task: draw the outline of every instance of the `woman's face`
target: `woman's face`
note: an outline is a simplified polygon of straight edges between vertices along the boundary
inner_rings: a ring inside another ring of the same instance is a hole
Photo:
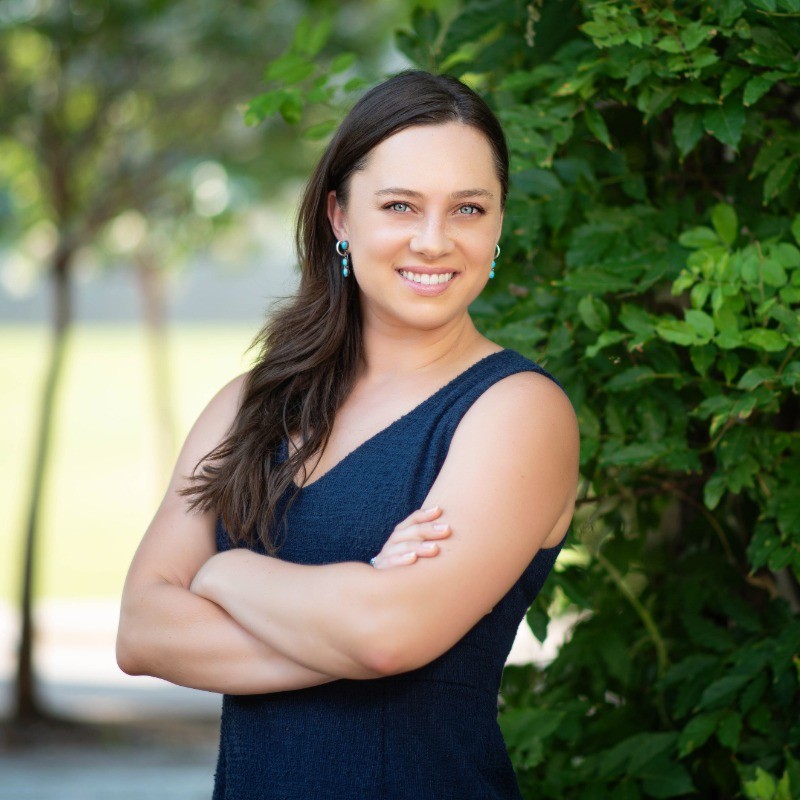
[[[352,174],[346,209],[337,204],[334,192],[329,197],[329,216],[336,238],[349,241],[353,275],[341,280],[358,280],[365,321],[430,330],[460,319],[487,282],[502,223],[501,189],[490,144],[478,129],[455,122],[407,128],[384,140],[371,151],[363,169]]]

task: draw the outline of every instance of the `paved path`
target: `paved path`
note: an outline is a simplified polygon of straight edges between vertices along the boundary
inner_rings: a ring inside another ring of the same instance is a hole
[[[0,755],[0,800],[207,800],[211,796],[215,750],[213,746],[184,748],[168,747],[106,747],[95,746],[79,748],[62,747],[10,752]]]
[[[115,735],[107,743],[97,736],[46,742],[41,747],[0,748],[0,800],[208,800],[211,795],[216,753],[220,696],[174,686],[153,678],[124,676],[115,663],[114,641],[118,609],[115,602],[71,601],[44,603],[37,610],[38,649],[37,666],[42,698],[49,709],[60,716],[125,730],[134,742],[121,743]],[[6,716],[11,706],[10,682],[18,629],[11,609],[0,605],[0,716]]]

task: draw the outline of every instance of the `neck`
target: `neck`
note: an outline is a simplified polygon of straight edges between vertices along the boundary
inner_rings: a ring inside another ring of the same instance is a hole
[[[364,319],[363,333],[365,368],[363,375],[369,381],[381,382],[423,371],[431,366],[458,362],[483,339],[466,312],[462,317],[434,330],[423,330],[400,326],[378,324],[373,320]]]

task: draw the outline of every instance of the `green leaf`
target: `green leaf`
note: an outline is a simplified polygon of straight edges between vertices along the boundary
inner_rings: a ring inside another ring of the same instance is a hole
[[[653,69],[653,63],[649,60],[639,60],[632,65],[628,71],[625,86],[626,91],[638,86],[642,81],[652,73]]]
[[[762,367],[756,367],[749,370],[742,376],[737,385],[739,389],[749,391],[766,382],[776,380],[778,376],[775,368],[764,366]]]
[[[776,514],[779,527],[787,536],[795,536],[800,529],[800,493],[796,484],[785,487],[779,496],[776,505]]]
[[[693,286],[690,293],[690,299],[692,307],[696,309],[702,309],[706,303],[711,290],[711,287],[706,283],[698,283]]]
[[[303,104],[301,99],[296,93],[287,93],[282,102],[279,109],[282,116],[287,123],[291,125],[299,123],[302,117],[303,109]]]
[[[624,303],[619,314],[619,322],[628,330],[641,336],[652,336],[655,332],[655,327],[651,315],[637,305],[629,303]]]
[[[703,491],[703,497],[704,505],[710,510],[714,510],[727,490],[727,479],[724,473],[718,472],[709,479],[704,486]]]
[[[703,118],[705,130],[719,141],[737,150],[744,127],[746,118],[740,99],[736,95],[728,97],[722,105],[705,111]]]
[[[655,377],[655,373],[651,367],[647,366],[637,366],[631,367],[616,375],[606,384],[606,391],[612,392],[621,391],[627,391],[641,387],[643,383],[651,381]]]
[[[441,27],[441,21],[437,12],[435,9],[428,9],[418,6],[413,10],[411,23],[414,30],[419,36],[423,40],[433,45],[438,37]]]
[[[673,54],[682,54],[684,47],[681,41],[678,37],[671,34],[667,34],[654,45],[662,51]]]
[[[659,337],[665,340],[679,345],[688,346],[698,343],[696,334],[688,324],[684,321],[672,320],[667,319],[656,324],[656,331]]]
[[[773,246],[771,253],[783,267],[789,269],[800,266],[800,249],[789,243],[779,243]]]
[[[786,349],[788,344],[784,336],[777,331],[770,329],[752,329],[754,330],[744,331],[743,334],[745,341],[754,346],[767,352],[781,352]]]
[[[285,85],[289,85],[301,82],[311,75],[315,70],[315,65],[304,57],[294,53],[286,53],[273,61],[266,69],[264,75],[264,81],[277,81]]]
[[[716,729],[721,716],[721,712],[711,712],[694,716],[681,732],[679,740],[679,757],[683,758],[703,745],[709,739]]]
[[[704,130],[702,113],[693,110],[681,109],[675,115],[673,123],[673,136],[681,158],[684,159],[694,148],[703,136]]]
[[[748,107],[755,103],[772,88],[776,81],[772,79],[767,78],[762,75],[758,75],[749,79],[745,87],[743,101],[744,105]]]
[[[711,683],[703,693],[697,709],[701,709],[726,704],[730,704],[736,696],[751,679],[751,676],[747,674],[730,674],[722,677]]]
[[[286,90],[276,90],[264,93],[252,99],[248,105],[245,112],[245,122],[248,124],[256,124],[262,121],[268,117],[278,112],[287,95]]]
[[[606,268],[585,267],[568,271],[564,279],[565,285],[574,291],[578,292],[603,294],[633,289],[634,283],[628,272],[612,267]]]
[[[538,641],[542,643],[547,639],[547,630],[550,619],[549,615],[546,610],[535,604],[531,606],[526,614],[526,620],[532,632]]]
[[[690,349],[690,358],[695,369],[698,374],[705,377],[715,360],[716,356],[715,348],[710,346],[692,346]]]
[[[411,33],[401,30],[395,31],[395,44],[399,51],[413,62],[419,66],[425,59],[425,49],[421,39],[416,33]]]
[[[365,79],[359,76],[354,76],[345,82],[343,89],[347,93],[360,90],[368,86],[369,82]]]
[[[316,57],[320,52],[329,39],[333,25],[332,17],[326,16],[315,24],[307,15],[301,19],[296,29],[293,41],[293,50],[310,58]]]
[[[744,12],[746,5],[744,0],[716,0],[714,6],[720,15],[720,19],[723,25],[728,26],[732,26],[739,16]]]
[[[605,464],[612,465],[638,465],[653,461],[659,457],[663,450],[662,446],[658,443],[636,443],[629,445],[614,449],[609,449],[608,454],[603,458]]]
[[[796,154],[781,160],[770,169],[765,179],[763,193],[763,202],[765,203],[783,193],[791,184],[800,163]]]
[[[774,796],[777,788],[774,778],[760,767],[756,767],[756,780],[745,782],[743,787],[747,797],[753,800],[774,800]]]
[[[694,249],[699,249],[720,245],[720,239],[715,231],[705,226],[700,226],[683,232],[679,237],[679,243],[684,247]]]
[[[723,99],[745,82],[751,74],[750,70],[735,66],[728,69],[723,76],[720,85],[720,94]]]
[[[652,762],[636,776],[642,780],[644,789],[647,795],[654,798],[670,798],[695,793],[695,787],[687,770],[680,764],[663,758]]]
[[[327,120],[311,126],[303,132],[303,138],[312,141],[323,139],[330,135],[336,128],[338,124],[338,120]]]
[[[711,316],[701,310],[693,309],[685,311],[685,317],[686,321],[697,337],[698,343],[707,343],[713,336],[715,331],[714,322]]]
[[[603,331],[599,336],[595,344],[588,346],[585,351],[587,358],[592,358],[598,354],[604,348],[623,341],[628,335],[621,331]]]
[[[582,320],[587,328],[595,332],[600,332],[608,327],[610,319],[610,312],[608,306],[601,300],[591,295],[586,295],[578,302],[578,311]]]
[[[762,276],[765,284],[777,288],[784,286],[788,283],[788,276],[781,262],[774,258],[766,258],[763,263],[762,268]]]
[[[512,746],[518,746],[526,744],[532,737],[532,731],[535,738],[547,738],[553,735],[559,728],[564,718],[564,712],[549,709],[535,708],[516,709],[503,712],[499,717],[500,726],[507,743]]]
[[[733,244],[736,239],[738,232],[738,218],[735,210],[729,205],[720,203],[714,207],[711,214],[713,227],[723,242],[729,246]]]
[[[680,34],[681,40],[686,50],[690,52],[697,48],[711,36],[714,34],[712,27],[696,21],[690,23],[684,27]]]
[[[791,228],[792,233],[796,241],[800,244],[800,213],[795,216],[795,217],[792,223]]]
[[[717,733],[717,738],[722,745],[734,751],[738,749],[742,726],[742,719],[740,714],[732,711],[726,714],[720,722]]]
[[[631,780],[622,780],[614,789],[608,797],[608,800],[641,800],[641,793],[635,781]]]
[[[609,132],[604,119],[598,110],[588,102],[584,108],[584,118],[588,128],[595,137],[610,150],[612,146]]]
[[[345,71],[351,67],[356,61],[356,53],[345,52],[337,55],[331,63],[329,70],[330,74],[337,74]]]

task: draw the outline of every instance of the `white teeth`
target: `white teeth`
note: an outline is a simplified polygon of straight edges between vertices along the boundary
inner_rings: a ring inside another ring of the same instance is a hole
[[[431,274],[429,273],[416,273],[405,270],[400,270],[400,274],[407,279],[423,285],[436,285],[446,283],[452,279],[454,273]]]

